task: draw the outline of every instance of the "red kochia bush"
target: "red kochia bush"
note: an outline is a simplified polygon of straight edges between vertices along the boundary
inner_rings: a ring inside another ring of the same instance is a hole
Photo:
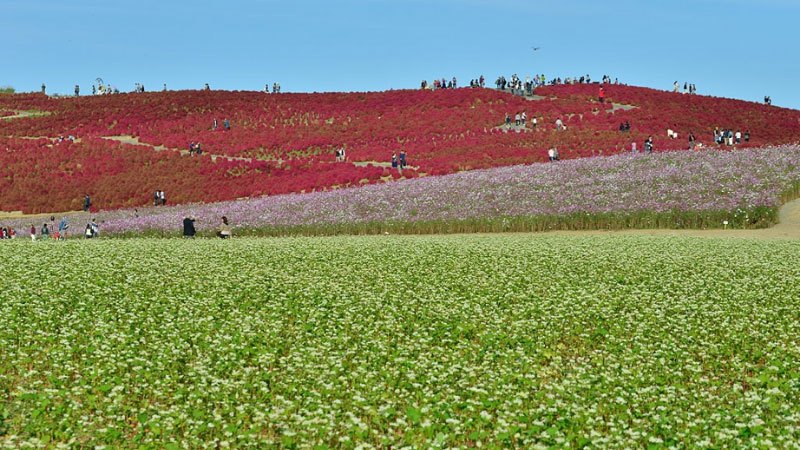
[[[309,191],[400,178],[398,171],[386,169],[392,153],[407,152],[410,167],[402,172],[403,177],[446,174],[455,171],[545,161],[547,149],[556,145],[563,159],[624,152],[636,141],[640,149],[647,135],[654,135],[657,149],[686,149],[688,131],[693,131],[700,142],[711,145],[714,127],[751,130],[751,146],[794,142],[800,134],[800,112],[734,100],[682,94],[618,85],[606,85],[606,104],[597,103],[597,85],[561,85],[536,89],[545,100],[531,101],[488,89],[270,95],[258,92],[186,91],[52,99],[40,94],[0,95],[0,111],[37,110],[49,113],[43,116],[0,120],[0,136],[17,136],[0,139],[0,210],[48,211],[79,208],[84,191],[93,192],[96,204],[106,208],[147,204],[154,189],[167,190],[170,202],[213,201],[247,196]],[[539,121],[537,129],[518,132],[501,128],[505,114],[513,115],[523,111]],[[201,142],[205,154],[193,158],[173,151],[154,151],[152,145],[185,150],[191,142]],[[132,135],[149,146],[119,145],[102,137]],[[374,166],[334,162],[334,148],[346,148],[348,160],[370,163]],[[54,137],[75,135],[81,142],[56,144],[49,139],[29,140],[20,137]],[[208,155],[256,158],[252,161],[213,159]],[[618,124],[625,121],[631,122],[631,133],[619,133]],[[678,131],[680,140],[667,140],[666,128]],[[568,130],[556,132],[553,124],[560,117]],[[231,121],[231,130],[222,129],[225,118]],[[620,109],[621,104],[634,107],[629,110]]]

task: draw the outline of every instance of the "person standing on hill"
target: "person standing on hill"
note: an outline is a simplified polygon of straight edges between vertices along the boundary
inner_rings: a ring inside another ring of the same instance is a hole
[[[604,87],[601,86],[599,89],[598,96],[598,100],[602,105],[605,101],[605,91]]]
[[[404,169],[405,168],[407,164],[406,159],[406,154],[405,150],[401,150],[399,154],[399,165],[401,169]]]
[[[42,82],[41,89],[41,93],[46,95],[46,85],[43,83]]]
[[[85,212],[89,211],[90,208],[92,204],[90,196],[87,194],[85,194],[84,198],[83,207],[83,211]]]
[[[391,160],[391,167],[396,169],[397,167],[398,169],[398,158],[396,154],[397,153],[392,153]]]
[[[223,128],[227,131],[229,131],[231,128],[229,119],[225,118],[223,122]]]
[[[36,229],[34,225],[32,224],[30,228],[30,234],[32,241],[36,241]]]
[[[80,89],[79,85],[76,84],[74,88],[74,92],[76,97],[78,97],[80,94]]]

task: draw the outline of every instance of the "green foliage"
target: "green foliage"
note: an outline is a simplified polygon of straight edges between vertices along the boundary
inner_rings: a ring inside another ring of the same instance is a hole
[[[514,235],[471,236],[467,235],[258,239],[159,239],[31,242],[23,239],[0,243],[5,270],[0,298],[0,447],[251,448],[452,448],[480,446],[490,448],[790,448],[800,441],[800,314],[796,303],[800,295],[800,242],[658,237],[569,237]]]
[[[10,86],[0,86],[0,94],[13,94],[16,92],[14,88]]]

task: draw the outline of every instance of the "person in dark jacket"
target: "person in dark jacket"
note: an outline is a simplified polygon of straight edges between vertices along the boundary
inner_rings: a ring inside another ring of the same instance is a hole
[[[194,225],[195,219],[190,217],[185,217],[183,220],[183,238],[194,238],[196,234],[196,230]]]

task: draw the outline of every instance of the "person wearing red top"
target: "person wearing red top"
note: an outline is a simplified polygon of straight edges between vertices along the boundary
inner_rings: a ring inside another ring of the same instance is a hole
[[[605,91],[603,87],[600,87],[599,90],[598,98],[600,103],[604,103],[605,97]]]

